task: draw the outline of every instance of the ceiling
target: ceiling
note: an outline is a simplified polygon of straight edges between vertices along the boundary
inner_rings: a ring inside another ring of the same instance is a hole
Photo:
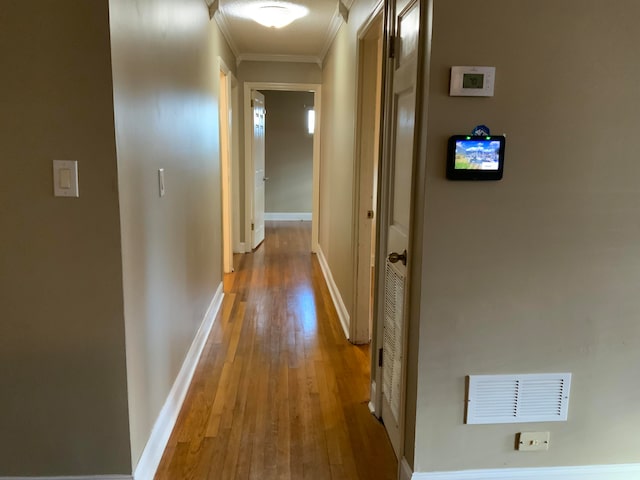
[[[345,4],[350,6],[353,0],[342,1],[338,0],[287,0],[288,2],[306,7],[309,11],[308,15],[281,29],[267,28],[247,18],[241,17],[243,9],[253,3],[267,3],[263,0],[220,0],[208,2],[212,13],[235,55],[239,64],[243,61],[282,61],[305,62],[321,64],[343,20],[349,14]],[[277,4],[277,0],[268,2]]]

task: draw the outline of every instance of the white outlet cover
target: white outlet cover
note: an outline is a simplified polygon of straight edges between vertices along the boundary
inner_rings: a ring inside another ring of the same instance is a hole
[[[522,432],[519,437],[518,448],[519,451],[545,451],[549,449],[550,439],[550,432]]]

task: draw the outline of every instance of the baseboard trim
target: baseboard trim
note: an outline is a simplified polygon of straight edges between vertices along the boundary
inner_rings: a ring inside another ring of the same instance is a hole
[[[312,221],[312,213],[310,212],[265,212],[265,217],[264,217],[266,221]]]
[[[243,253],[241,254],[247,253],[246,246],[245,242],[239,242],[234,249],[234,253]]]
[[[368,404],[368,407],[372,415],[376,416],[376,410],[375,399],[377,399],[377,385],[376,383],[373,379],[370,383],[370,400]]]
[[[413,476],[413,472],[406,458],[404,457],[403,457],[400,463],[399,474],[399,480],[412,480]]]
[[[153,479],[176,421],[207,339],[221,306],[224,295],[222,282],[220,283],[188,352],[182,366],[162,409],[155,423],[150,436],[135,470],[134,476],[135,480],[149,480]]]
[[[637,480],[640,476],[640,464],[620,464],[616,465],[603,465],[568,467],[528,468],[519,468],[441,472],[414,473],[410,480],[540,480]]]
[[[130,475],[96,475],[92,476],[76,476],[34,477],[0,477],[0,480],[133,480],[133,477]]]
[[[338,316],[346,338],[349,339],[349,327],[350,319],[349,315],[338,288],[334,280],[328,263],[320,245],[318,245],[317,255],[322,272],[326,282]]]

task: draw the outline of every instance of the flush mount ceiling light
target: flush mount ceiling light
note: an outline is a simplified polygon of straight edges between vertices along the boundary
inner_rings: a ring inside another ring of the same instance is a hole
[[[258,8],[256,12],[256,16],[252,19],[257,22],[267,27],[274,28],[282,28],[288,25],[297,19],[305,15],[297,15],[295,11],[286,6],[280,5],[265,5]]]
[[[305,7],[288,2],[272,1],[258,1],[256,2],[244,2],[230,3],[228,9],[230,15],[247,18],[270,28],[282,28],[288,25],[294,21],[307,15],[310,11]]]

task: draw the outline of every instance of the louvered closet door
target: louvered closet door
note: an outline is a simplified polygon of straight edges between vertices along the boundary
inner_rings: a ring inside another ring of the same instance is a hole
[[[403,335],[404,298],[405,288],[405,277],[403,273],[387,260],[385,276],[385,308],[383,334],[384,367],[383,372],[383,397],[389,408],[394,422],[398,424],[400,417],[400,408],[402,381]]]
[[[417,61],[420,21],[420,1],[397,1],[396,6],[396,42],[392,79],[391,132],[389,156],[390,176],[386,255],[395,254],[395,260],[404,253],[410,260],[409,244],[411,209],[413,164],[415,156],[414,147],[414,137],[416,110]],[[405,338],[405,310],[407,286],[407,267],[402,260],[391,263],[388,258],[386,266],[384,305],[382,387],[382,418],[397,457],[401,455],[401,443],[404,390],[403,370]]]

